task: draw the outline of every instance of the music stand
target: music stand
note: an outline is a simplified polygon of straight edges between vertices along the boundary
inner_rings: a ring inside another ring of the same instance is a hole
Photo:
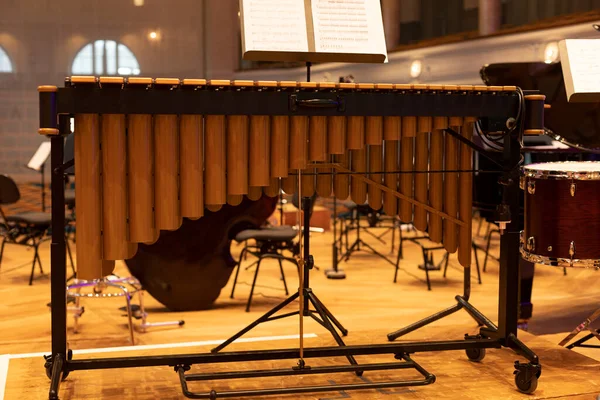
[[[30,160],[26,165],[26,167],[40,173],[41,179],[41,198],[42,212],[46,212],[45,201],[45,164],[48,159],[50,155],[51,145],[51,141],[43,141],[40,145]]]
[[[348,62],[383,63],[387,61],[387,52],[379,2],[373,2],[371,11],[378,9],[379,18],[369,22],[371,28],[366,35],[364,46],[347,48],[343,46],[332,52],[331,33],[323,34],[315,23],[314,17],[320,13],[319,8],[313,9],[310,2],[292,2],[288,7],[288,13],[291,19],[296,19],[297,24],[283,24],[279,21],[265,20],[260,8],[254,9],[251,0],[240,0],[240,17],[242,37],[242,51],[244,60],[305,62],[307,83],[311,81],[311,67],[313,62]],[[298,291],[251,324],[211,351],[216,353],[260,323],[299,314],[300,334],[300,358],[298,362],[298,369],[305,369],[303,342],[303,317],[310,316],[329,331],[340,346],[346,346],[333,326],[342,331],[343,336],[347,335],[347,331],[316,296],[309,285],[309,272],[314,266],[314,261],[310,251],[310,216],[308,209],[311,203],[311,197],[302,197],[302,208],[304,212],[304,227],[303,231],[304,245],[303,259],[300,265],[300,287]],[[297,298],[301,299],[299,310],[278,316],[272,316]],[[279,31],[292,35],[284,46],[264,39],[273,37]],[[352,355],[347,355],[348,359],[354,368],[358,364]],[[363,375],[361,370],[353,369],[358,376]],[[315,311],[308,309],[311,303]],[[301,191],[299,186],[298,193],[301,197]],[[300,186],[301,179],[299,175],[298,180]]]
[[[302,196],[303,224],[302,234],[304,239],[303,258],[304,265],[300,265],[301,275],[300,286],[296,292],[249,325],[210,351],[215,354],[263,322],[299,315],[301,320],[300,337],[300,356],[297,369],[311,368],[306,366],[303,356],[303,328],[302,319],[307,316],[312,318],[330,332],[339,346],[345,346],[344,341],[337,332],[336,327],[345,337],[349,332],[343,326],[319,299],[310,286],[309,282],[311,269],[315,266],[313,257],[310,253],[310,223],[311,215],[309,211],[313,202],[312,197]],[[278,316],[274,315],[297,299],[301,300],[299,310],[290,312]],[[306,61],[307,82],[310,82],[311,62]],[[346,356],[351,365],[358,366],[357,362],[352,354]],[[358,376],[362,376],[363,372],[357,369],[353,372]],[[302,181],[299,176],[298,182]],[[311,304],[314,310],[310,309]]]
[[[397,269],[396,264],[383,254],[379,252],[361,238],[360,233],[361,229],[369,233],[365,228],[361,228],[360,222],[361,220],[361,207],[365,207],[357,204],[351,211],[351,216],[350,221],[355,223],[356,237],[355,241],[349,246],[346,252],[342,254],[338,262],[343,261],[349,261],[351,255],[355,252],[368,251],[386,261]],[[346,227],[346,230],[351,229],[352,225]],[[374,237],[381,240],[376,236]]]

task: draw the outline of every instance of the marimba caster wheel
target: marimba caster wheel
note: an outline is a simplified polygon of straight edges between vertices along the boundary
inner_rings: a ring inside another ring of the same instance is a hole
[[[44,366],[46,374],[48,378],[48,379],[52,379],[52,375],[53,365],[52,356],[44,356],[44,357],[46,361]],[[67,352],[67,360],[72,360],[73,356],[73,352],[70,348]],[[62,377],[62,381],[66,380],[69,374],[69,371],[68,371],[64,373]]]
[[[533,393],[537,388],[538,382],[538,378],[534,376],[527,381],[525,379],[525,373],[521,372],[517,372],[515,375],[515,383],[520,392],[527,394]]]
[[[541,365],[537,365],[529,363],[523,364],[517,362],[515,364],[516,370],[514,371],[515,377],[515,383],[517,387],[522,393],[529,394],[533,393],[537,388],[538,383],[538,379],[541,374]]]
[[[466,354],[469,360],[472,361],[477,362],[482,361],[485,357],[486,353],[486,349],[484,348],[468,348],[470,349],[466,349]]]

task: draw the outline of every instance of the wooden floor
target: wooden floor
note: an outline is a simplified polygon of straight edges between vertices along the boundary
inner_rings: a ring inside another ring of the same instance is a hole
[[[586,270],[569,270],[567,276],[563,276],[562,270],[537,266],[533,293],[534,313],[527,332],[520,332],[521,339],[540,355],[543,369],[537,392],[531,396],[520,394],[514,387],[513,362],[520,358],[508,350],[489,350],[482,363],[470,363],[463,352],[431,353],[416,354],[413,358],[438,378],[431,386],[341,393],[337,392],[281,398],[334,399],[348,398],[361,399],[397,398],[416,399],[595,399],[600,392],[600,350],[590,349],[567,350],[556,345],[564,335],[595,310],[598,305],[597,287],[600,282],[600,274]],[[321,271],[314,271],[310,279],[314,291],[351,333],[344,339],[351,344],[384,343],[387,333],[453,304],[454,295],[462,293],[463,270],[452,256],[447,279],[439,272],[432,272],[432,292],[426,289],[424,272],[417,268],[422,253],[415,245],[406,242],[398,283],[392,283],[394,270],[391,265],[367,252],[356,253],[343,267],[348,275],[346,280],[327,280],[323,273],[331,261],[331,233],[313,234],[313,254]],[[285,298],[275,262],[262,267],[251,313],[243,312],[253,272],[242,270],[235,300],[229,298],[231,283],[223,290],[213,310],[198,312],[170,313],[150,297],[145,296],[151,322],[185,319],[183,328],[156,328],[136,335],[136,348],[106,349],[130,345],[121,299],[86,299],[83,303],[85,309],[78,334],[72,333],[72,318],[69,319],[69,343],[77,358],[203,352],[242,328]],[[33,253],[19,247],[7,247],[0,271],[0,354],[11,354],[0,358],[0,375],[3,360],[10,359],[4,399],[47,399],[48,382],[40,353],[50,349],[49,277],[49,245],[43,244],[41,250],[45,276],[37,272],[33,287],[27,285]],[[177,376],[170,367],[73,372],[61,386],[61,399],[182,399]],[[231,350],[297,347],[298,339],[273,338],[279,336],[298,335],[298,316],[263,324],[245,336],[258,341],[231,345]],[[462,311],[408,336],[410,340],[461,339],[465,333],[476,333],[476,326],[466,312]],[[477,284],[473,270],[472,303],[492,320],[497,319],[498,264],[492,260],[482,278],[484,284]],[[233,383],[231,388],[338,383],[359,383],[360,379],[350,373],[324,376],[247,380]],[[306,346],[330,345],[334,342],[319,324],[306,320]],[[419,378],[413,371],[368,373],[362,378],[375,381],[398,378]],[[366,235],[365,240],[385,254],[390,254],[390,236],[385,236],[385,245]],[[289,288],[297,288],[298,282],[294,265],[284,265]],[[261,363],[243,368],[290,367],[290,361]],[[381,362],[392,361],[390,356],[359,357],[359,362]],[[191,389],[201,391],[213,388],[207,384],[191,383]],[[311,360],[311,365],[345,362],[341,360]],[[209,370],[239,367],[231,365],[210,366]],[[173,348],[153,349],[152,345],[173,344]],[[226,389],[228,383],[217,382],[215,389]],[[126,267],[119,265],[116,272],[127,275]],[[77,351],[86,349],[91,349],[78,356]],[[290,310],[296,309],[298,303],[292,303]],[[200,342],[193,345],[180,345],[188,342]],[[493,251],[498,252],[496,241]]]

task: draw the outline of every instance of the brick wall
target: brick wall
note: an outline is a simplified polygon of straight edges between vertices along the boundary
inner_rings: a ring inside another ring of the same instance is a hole
[[[239,64],[239,45],[238,0],[145,0],[143,7],[135,7],[133,0],[2,0],[0,7],[0,45],[12,60],[14,74],[0,74],[0,173],[8,174],[21,181],[38,179],[38,174],[24,167],[44,138],[38,136],[38,104],[36,87],[43,84],[61,85],[65,76],[71,75],[71,65],[75,56],[84,45],[99,39],[115,40],[124,44],[134,53],[140,65],[141,76],[162,77],[188,77],[229,78]],[[160,34],[160,41],[149,41],[148,33],[157,30]]]

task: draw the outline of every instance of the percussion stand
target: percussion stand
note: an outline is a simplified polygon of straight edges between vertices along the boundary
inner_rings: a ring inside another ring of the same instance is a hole
[[[337,199],[334,195],[333,202],[334,206],[333,213],[333,239],[332,250],[333,252],[332,257],[333,269],[328,269],[324,272],[328,279],[345,279],[346,275],[343,269],[339,269],[338,249],[337,228]],[[340,248],[342,244],[342,236],[340,236]]]
[[[297,292],[292,295],[252,323],[215,348],[210,351],[214,354],[218,352],[263,322],[267,322],[296,315],[300,315],[300,310],[287,313],[276,316],[274,315],[297,299],[302,295],[301,299],[302,303],[302,313],[301,317],[310,317],[312,318],[330,332],[339,346],[345,346],[345,344],[336,329],[336,328],[345,336],[349,333],[320,300],[309,285],[310,271],[314,266],[314,261],[313,257],[310,253],[310,217],[309,213],[304,211],[304,229],[302,230],[304,240],[303,253],[304,263],[302,285]],[[311,203],[311,197],[302,197],[302,209],[308,210]],[[358,365],[355,359],[352,355],[346,355],[351,365]],[[299,364],[299,368],[305,368],[302,358]],[[354,371],[358,376],[362,375],[362,371]],[[314,310],[310,309],[311,304]]]
[[[397,270],[397,264],[392,261],[387,257],[376,250],[362,239],[360,236],[361,227],[360,222],[360,213],[357,206],[352,212],[353,216],[352,217],[356,226],[356,238],[354,242],[350,246],[344,254],[342,254],[339,261],[348,261],[351,255],[355,252],[368,250],[375,255],[386,261],[390,264]],[[350,229],[349,225],[346,229]],[[363,249],[360,249],[362,245]]]
[[[519,247],[520,235],[518,220],[520,209],[519,187],[520,139],[523,131],[517,128],[504,139],[502,170],[503,174],[499,181],[503,188],[503,200],[496,213],[496,221],[500,224],[501,230],[499,283],[499,300],[498,325],[496,325],[472,305],[469,301],[471,289],[471,268],[464,268],[463,294],[455,296],[457,304],[401,329],[387,335],[389,341],[393,341],[400,337],[423,327],[463,309],[477,322],[480,329],[478,335],[465,335],[465,340],[474,339],[486,339],[495,342],[501,346],[510,348],[527,359],[528,363],[515,362],[515,383],[522,392],[531,393],[537,388],[537,380],[541,374],[541,367],[538,356],[522,342],[517,337],[520,283],[519,263],[520,253]],[[485,349],[466,346],[466,356],[473,361],[481,361],[485,356]],[[471,147],[482,155],[487,157],[485,150],[450,129],[445,132]]]
[[[600,345],[595,345],[585,344],[586,342],[595,337],[600,341],[600,329],[591,328],[590,325],[596,320],[600,317],[600,309],[597,309],[593,314],[580,324],[558,344],[561,346],[565,346],[575,337],[581,332],[587,329],[590,333],[584,337],[571,344],[566,347],[569,349],[576,347],[595,348],[600,348]]]

